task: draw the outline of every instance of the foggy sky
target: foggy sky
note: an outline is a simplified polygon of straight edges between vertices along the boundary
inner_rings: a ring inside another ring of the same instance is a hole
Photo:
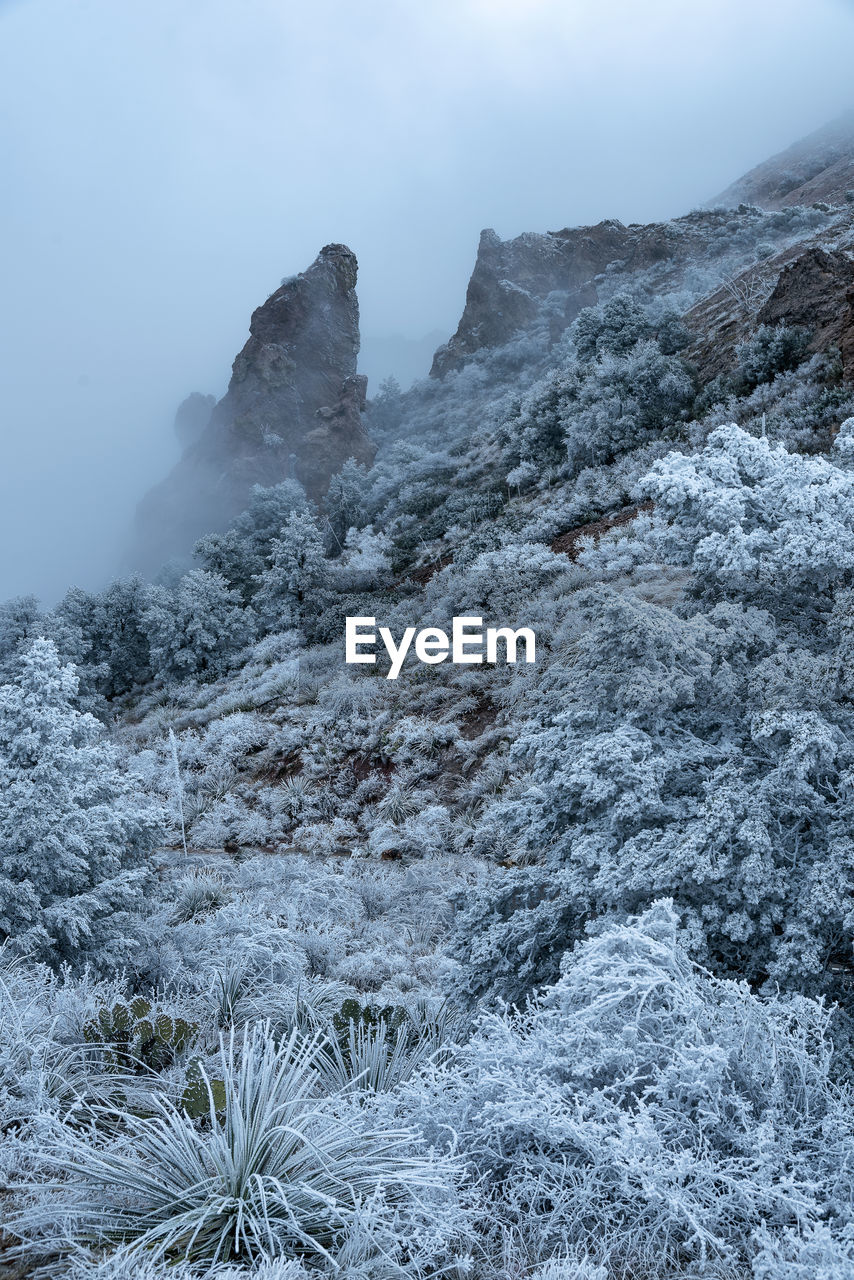
[[[677,215],[713,196],[742,172],[853,104],[854,6],[833,0],[451,0],[75,0],[0,0],[0,598],[31,590],[51,602],[72,583],[95,587],[112,573],[137,498],[178,456],[170,425],[177,403],[192,389],[222,395],[253,310],[285,276],[305,268],[325,242],[345,241],[359,257],[364,369],[373,382],[429,332],[450,333],[458,321],[481,227],[493,226],[502,237],[614,217],[634,222]]]

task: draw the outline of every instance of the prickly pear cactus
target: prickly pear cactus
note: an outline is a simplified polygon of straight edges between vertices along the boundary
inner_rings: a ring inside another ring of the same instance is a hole
[[[198,1029],[197,1025],[179,1017],[174,1017],[164,1012],[153,1013],[151,1003],[142,997],[129,1002],[119,1001],[112,1006],[100,1009],[95,1017],[84,1026],[83,1032],[86,1043],[101,1046],[107,1065],[120,1070],[147,1069],[159,1071],[170,1065],[191,1043]]]
[[[220,1115],[225,1111],[226,1101],[225,1082],[221,1079],[212,1079],[203,1075],[197,1060],[190,1063],[186,1075],[187,1082],[182,1097],[182,1105],[188,1116],[193,1119],[204,1119]]]

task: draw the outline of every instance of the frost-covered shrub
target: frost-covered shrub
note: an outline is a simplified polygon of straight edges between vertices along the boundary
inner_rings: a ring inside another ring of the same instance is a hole
[[[215,679],[226,672],[236,655],[254,638],[254,618],[250,610],[243,608],[239,593],[229,588],[223,575],[201,570],[190,570],[172,591],[162,587],[152,588],[150,601],[143,615],[143,624],[149,639],[152,661],[162,678],[180,680],[190,677],[204,681]]]
[[[671,903],[658,902],[641,916],[579,945],[564,961],[560,978],[523,1014],[509,1012],[488,1017],[448,1064],[411,1090],[412,1106],[431,1140],[454,1134],[485,1194],[485,1212],[521,1235],[547,1227],[551,1248],[589,1253],[613,1274],[741,1274],[758,1251],[752,1233],[808,1232],[823,1225],[838,1248],[851,1222],[853,1115],[851,1098],[831,1082],[829,1016],[821,1004],[802,999],[756,998],[743,983],[721,981],[690,964]]]
[[[331,537],[331,553],[337,556],[343,548],[348,531],[361,529],[367,522],[366,514],[370,485],[367,469],[350,457],[331,479],[322,504]]]
[[[432,578],[425,592],[425,603],[439,623],[455,615],[481,613],[487,626],[504,626],[531,613],[532,604],[551,591],[570,587],[573,579],[572,567],[566,556],[553,553],[543,544],[523,542],[484,552],[464,567],[450,565]]]
[[[849,779],[854,757],[854,737],[849,714],[826,696],[816,708],[824,667],[803,656],[780,655],[777,630],[767,613],[721,603],[710,614],[681,619],[665,608],[602,589],[577,595],[575,609],[555,642],[556,658],[524,695],[530,718],[511,746],[510,763],[521,775],[512,789],[487,806],[477,827],[502,826],[538,864],[492,883],[481,897],[468,900],[458,919],[456,953],[465,963],[472,994],[490,989],[513,999],[554,976],[561,951],[573,943],[587,922],[639,911],[656,896],[672,895],[691,922],[694,946],[705,962],[760,982],[766,977],[808,987],[827,982],[831,961],[849,954],[854,860],[845,833],[854,817]]]
[[[271,834],[269,817],[249,805],[240,795],[230,793],[212,801],[192,824],[192,841],[197,847],[219,849],[240,846],[252,847],[269,843]]]
[[[847,1230],[838,1232],[825,1222],[810,1223],[805,1229],[788,1228],[784,1233],[774,1233],[765,1228],[755,1234],[760,1248],[752,1263],[753,1280],[846,1280],[854,1271],[854,1230],[849,1224]]]
[[[775,326],[763,324],[747,339],[736,346],[736,366],[732,376],[737,391],[744,392],[762,383],[772,381],[778,374],[795,368],[805,359],[811,335],[809,331],[799,326],[782,324]]]
[[[452,827],[447,809],[439,804],[428,804],[417,812],[400,818],[397,822],[378,822],[371,832],[367,844],[367,852],[370,856],[391,857],[439,855],[448,851],[452,841]]]
[[[255,598],[255,605],[260,615],[272,630],[281,630],[290,625],[299,625],[304,618],[316,610],[329,570],[324,554],[322,534],[313,516],[307,510],[292,513],[271,546],[268,564],[258,577],[258,588]]]
[[[642,339],[650,335],[652,328],[644,310],[628,293],[618,293],[601,306],[586,308],[580,312],[573,326],[573,337],[580,360],[589,362],[606,353],[619,356],[627,353]]]
[[[231,588],[236,588],[245,602],[250,601],[256,590],[258,576],[268,567],[274,541],[280,536],[291,515],[308,510],[308,501],[302,487],[294,480],[290,479],[268,488],[254,485],[247,509],[236,518],[226,532],[209,534],[195,545],[194,554],[206,569],[223,577]]]
[[[110,700],[152,679],[150,644],[144,617],[150,603],[151,587],[137,576],[114,581],[100,593],[92,594],[73,587],[56,608],[56,616],[64,623],[79,630],[81,643],[76,665],[95,669],[92,674],[101,693]]]
[[[643,443],[654,434],[661,434],[685,418],[694,398],[693,381],[683,361],[676,355],[665,355],[655,341],[642,341],[624,356],[605,353],[583,385],[576,404],[566,412],[566,445],[570,467],[576,471],[582,466],[609,462],[618,455]]]
[[[523,487],[545,471],[547,467],[557,468],[566,461],[566,420],[568,409],[577,399],[583,382],[583,375],[573,360],[564,366],[551,371],[529,391],[521,401],[516,412],[502,427],[502,436],[505,441],[508,460],[518,460],[518,465],[507,476],[508,485]]]
[[[136,932],[132,916],[141,904],[145,860],[156,841],[158,812],[134,794],[118,766],[118,752],[104,740],[102,727],[90,716],[73,708],[78,684],[72,667],[61,667],[53,642],[37,639],[23,658],[17,683],[0,687],[0,939],[10,939],[17,949],[53,963],[85,960],[101,968],[122,962]]]
[[[533,466],[541,476],[546,467],[562,464],[574,476],[584,467],[601,465],[681,422],[694,401],[694,383],[683,361],[676,355],[664,353],[656,341],[644,339],[625,349],[604,349],[597,360],[585,368],[572,361],[546,374],[522,399],[516,414],[506,420],[501,430],[507,460]]]
[[[848,583],[854,566],[854,477],[823,458],[805,458],[749,434],[733,424],[715,429],[699,455],[672,454],[656,463],[640,485],[655,501],[650,554],[691,569],[696,593],[713,600],[725,595],[748,599],[793,622],[800,612],[808,623],[836,585]]]
[[[370,525],[360,530],[350,526],[342,536],[339,559],[333,564],[330,575],[332,584],[340,590],[363,590],[375,585],[378,580],[386,576],[391,567],[391,541],[385,533],[377,532]]]
[[[438,723],[425,717],[405,716],[396,721],[391,732],[387,734],[386,749],[389,758],[397,765],[410,765],[414,763],[422,763],[424,759],[438,752],[457,745],[459,741],[459,732],[455,725]]]

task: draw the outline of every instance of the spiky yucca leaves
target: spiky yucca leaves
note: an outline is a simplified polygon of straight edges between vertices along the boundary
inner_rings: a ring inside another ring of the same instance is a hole
[[[277,1044],[268,1025],[247,1030],[239,1047],[232,1036],[220,1046],[220,1073],[226,1095],[222,1111],[208,1081],[210,1108],[204,1123],[197,1123],[165,1099],[154,1096],[150,1116],[126,1115],[126,1139],[104,1150],[81,1133],[68,1133],[47,1160],[71,1181],[56,1184],[39,1206],[24,1214],[15,1227],[23,1237],[51,1226],[65,1213],[77,1239],[95,1245],[116,1242],[160,1258],[178,1258],[209,1264],[233,1258],[249,1261],[266,1256],[333,1256],[365,1203],[380,1199],[387,1207],[384,1248],[388,1247],[388,1223],[405,1222],[407,1204],[415,1210],[422,1195],[446,1186],[452,1171],[410,1153],[411,1135],[404,1131],[379,1131],[364,1114],[348,1120],[333,1099],[317,1096],[317,1065],[324,1041],[304,1038],[295,1030],[286,1043]],[[399,1226],[399,1248],[405,1248],[406,1226]]]
[[[374,1092],[387,1092],[412,1076],[430,1057],[433,1047],[429,1039],[418,1035],[410,1025],[389,1023],[382,1019],[375,1023],[354,1020],[349,1022],[347,1031],[338,1037],[330,1038],[327,1047],[327,1056],[321,1064],[323,1082],[334,1091],[367,1090]]]
[[[367,1091],[377,1093],[392,1091],[432,1061],[450,1052],[450,1046],[464,1031],[464,1025],[459,1011],[447,1001],[437,1008],[424,1003],[412,1008],[397,1006],[377,1007],[348,998],[334,1017],[324,1052],[317,1062],[324,1085],[332,1092]]]

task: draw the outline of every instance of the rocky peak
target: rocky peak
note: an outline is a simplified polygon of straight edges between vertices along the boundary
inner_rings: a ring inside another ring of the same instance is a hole
[[[547,322],[554,342],[583,308],[612,293],[619,278],[654,269],[655,290],[661,294],[682,289],[689,272],[698,265],[718,280],[685,317],[695,340],[690,354],[703,380],[732,369],[736,345],[760,324],[794,323],[809,329],[814,352],[836,347],[842,352],[845,378],[854,378],[854,301],[850,278],[854,256],[854,114],[853,110],[743,176],[708,206],[666,222],[644,225],[608,220],[592,226],[525,234],[503,242],[492,229],[482,232],[461,320],[455,333],[435,354],[430,375],[441,378],[485,350],[503,345],[517,333]],[[727,257],[740,248],[747,257],[752,243],[755,259],[733,279]]]
[[[355,372],[359,346],[359,311],[356,293],[357,259],[346,245],[326,245],[307,270],[287,280],[251,315],[249,339],[234,361],[228,391],[212,409],[206,426],[188,447],[168,478],[146,495],[138,510],[131,560],[134,566],[150,571],[171,556],[187,554],[200,534],[224,528],[246,505],[253,484],[273,485],[289,477],[298,478],[315,500],[325,492],[331,477],[349,457],[371,462],[375,450],[363,429],[360,416],[365,401],[366,379]]]
[[[695,341],[686,353],[704,384],[716,376],[729,374],[736,364],[736,348],[762,325],[788,325],[801,327],[809,333],[807,351],[813,353],[839,351],[844,381],[854,382],[854,233],[844,220],[822,236],[823,243],[807,240],[787,248],[768,259],[750,267],[709,294],[686,313],[684,320]]]
[[[531,323],[548,294],[557,291],[567,294],[562,307],[561,328],[569,324],[583,307],[596,303],[598,297],[590,278],[623,254],[628,230],[620,222],[608,221],[594,227],[542,233],[526,233],[505,242],[490,228],[481,233],[476,262],[467,290],[465,307],[455,335],[435,353],[430,376],[439,377],[465,363],[477,351],[503,344],[516,332]]]
[[[573,321],[583,308],[598,303],[597,279],[608,269],[630,272],[660,266],[662,288],[676,288],[682,271],[701,248],[721,215],[701,212],[663,223],[625,225],[614,218],[591,226],[541,233],[527,233],[503,242],[492,229],[482,232],[475,266],[468,287],[464,311],[455,335],[435,353],[430,376],[439,377],[461,366],[481,349],[499,346],[536,319],[550,293],[556,295],[549,319],[553,340]]]

